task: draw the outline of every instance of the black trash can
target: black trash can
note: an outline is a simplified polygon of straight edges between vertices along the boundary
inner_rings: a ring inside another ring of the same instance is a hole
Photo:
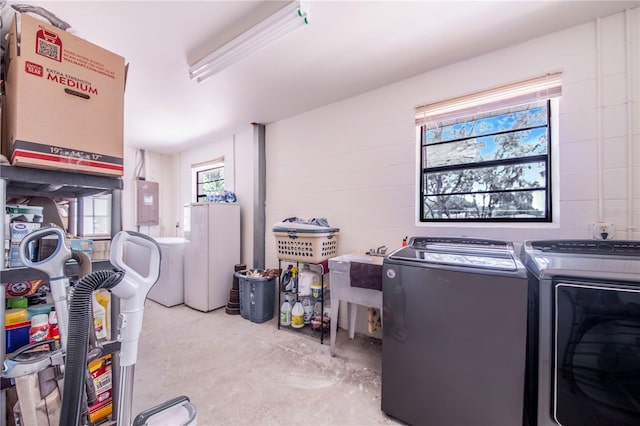
[[[245,270],[236,272],[235,275],[239,280],[240,313],[242,318],[247,319],[255,323],[260,323],[265,322],[273,318],[274,314],[275,292],[275,277],[252,277],[245,274],[249,271]]]

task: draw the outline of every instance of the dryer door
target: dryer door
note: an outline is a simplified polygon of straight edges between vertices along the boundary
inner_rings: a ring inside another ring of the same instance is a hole
[[[621,283],[576,282],[568,280],[558,280],[554,285],[555,304],[554,309],[554,361],[553,412],[556,421],[562,426],[578,425],[583,426],[640,425],[640,287]]]

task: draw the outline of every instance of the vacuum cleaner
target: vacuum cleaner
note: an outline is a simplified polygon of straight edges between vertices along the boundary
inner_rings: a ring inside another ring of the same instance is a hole
[[[54,227],[40,230],[28,235],[21,244],[20,255],[25,265],[45,272],[49,275],[52,294],[58,317],[62,350],[65,356],[63,390],[59,425],[83,425],[83,407],[86,403],[87,350],[93,329],[91,319],[91,298],[94,291],[101,288],[109,290],[120,299],[122,308],[115,329],[120,348],[118,353],[120,368],[117,408],[117,426],[142,426],[156,424],[178,424],[196,426],[197,409],[186,396],[180,396],[143,412],[132,422],[133,378],[137,357],[138,343],[143,321],[144,303],[149,291],[159,278],[161,257],[160,249],[156,241],[143,234],[130,231],[120,231],[112,240],[110,260],[116,271],[97,271],[82,278],[74,288],[70,306],[67,310],[67,294],[68,280],[64,275],[64,264],[71,256],[71,252],[67,246],[61,229]],[[27,255],[29,242],[50,234],[58,236],[58,244],[52,255],[40,262],[30,262]],[[149,260],[148,272],[135,271],[126,261],[128,251],[139,256],[145,253],[144,258]],[[47,365],[46,360],[39,365]]]

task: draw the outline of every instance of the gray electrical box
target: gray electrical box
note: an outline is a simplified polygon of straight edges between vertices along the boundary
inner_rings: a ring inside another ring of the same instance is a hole
[[[144,226],[159,225],[159,184],[156,182],[141,180],[137,180],[136,183],[137,211],[137,217],[136,226]]]

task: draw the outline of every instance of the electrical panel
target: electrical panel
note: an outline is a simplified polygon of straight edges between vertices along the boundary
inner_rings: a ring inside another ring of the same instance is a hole
[[[136,223],[137,226],[144,226],[159,225],[159,183],[143,180],[137,180],[136,183],[137,210]]]

